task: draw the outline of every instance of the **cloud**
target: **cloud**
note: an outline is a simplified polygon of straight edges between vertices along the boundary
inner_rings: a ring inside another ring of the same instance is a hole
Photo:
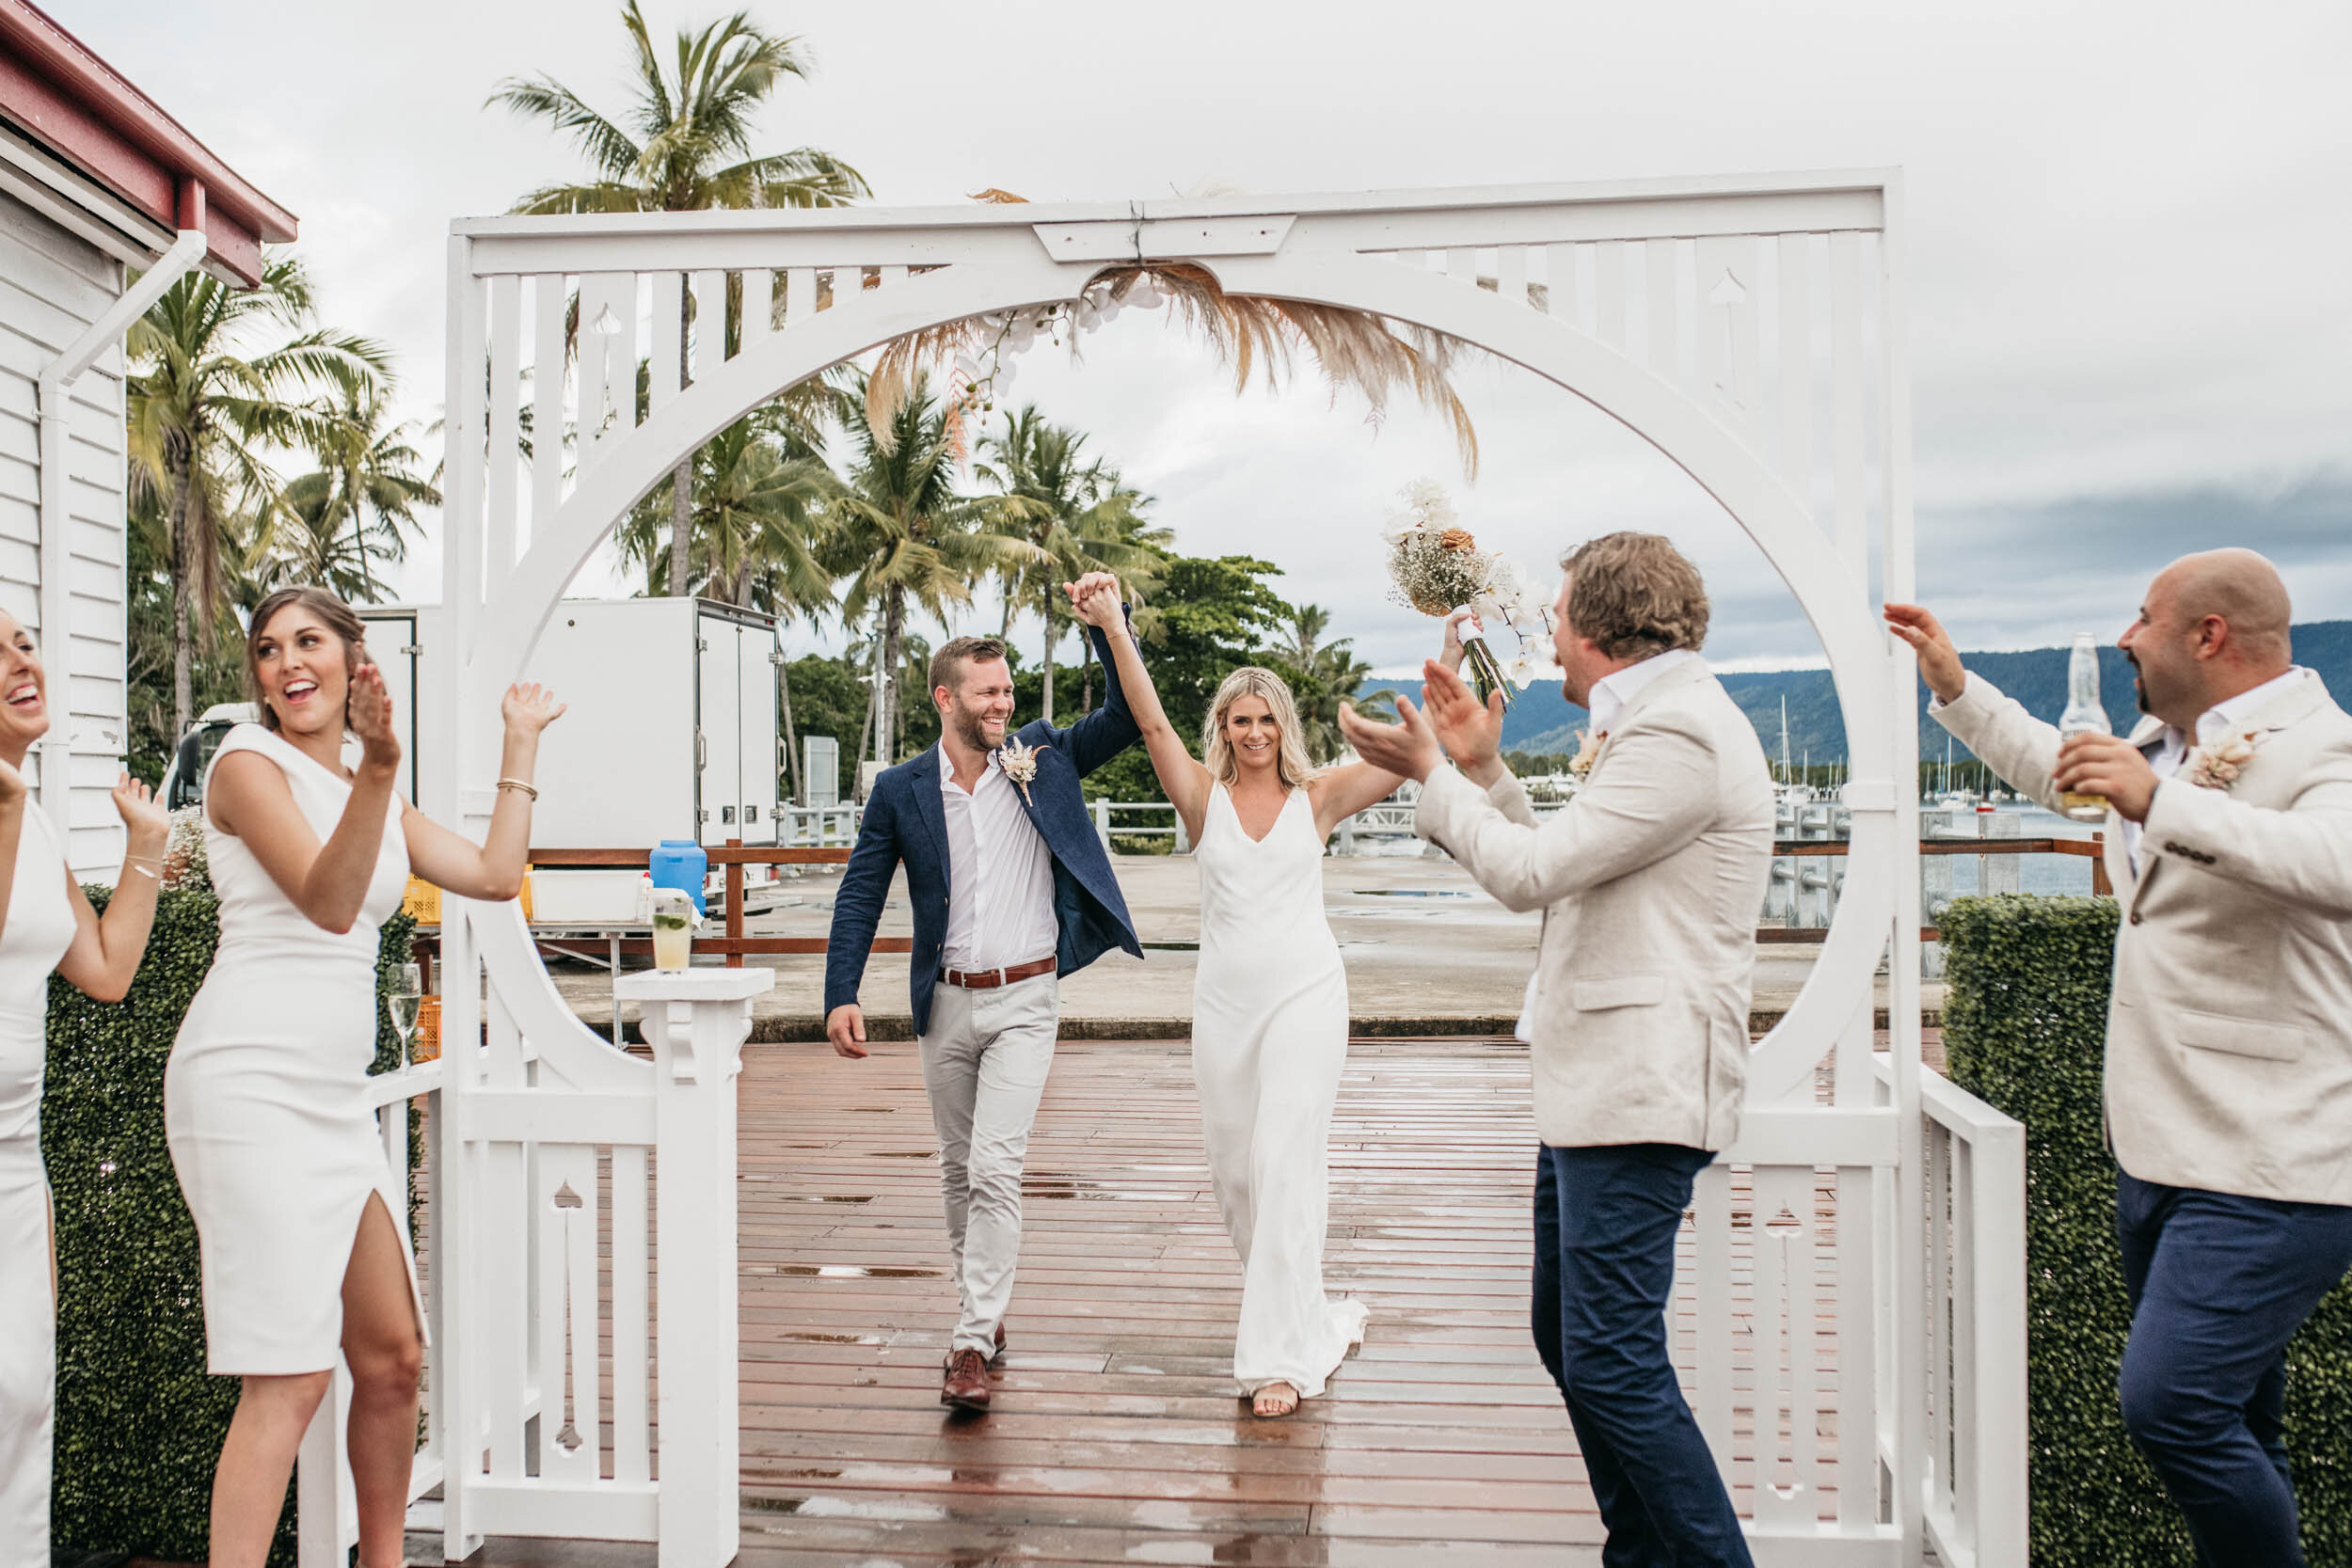
[[[953,202],[988,184],[1039,198],[1149,197],[1203,185],[1313,191],[1892,165],[1905,167],[1920,591],[1975,627],[1970,642],[2028,644],[2116,624],[2161,559],[2217,537],[2257,543],[2287,566],[2302,618],[2352,616],[2343,431],[2352,427],[2352,314],[2341,309],[2352,206],[2311,197],[2352,185],[2339,66],[2352,50],[2352,10],[2336,0],[2285,0],[2248,21],[2171,0],[2132,9],[1990,0],[1961,14],[1850,0],[1775,6],[1456,8],[1436,27],[1419,5],[1265,0],[1251,9],[1248,46],[1154,8],[1033,0],[1005,16],[935,0],[764,15],[808,39],[821,71],[781,91],[758,145],[830,147],[861,166],[886,202]],[[1122,318],[1076,370],[1033,355],[1019,388],[1152,492],[1188,551],[1260,553],[1285,567],[1284,593],[1332,607],[1335,627],[1379,665],[1411,667],[1437,644],[1435,625],[1388,601],[1372,529],[1407,479],[1445,478],[1480,538],[1546,573],[1563,546],[1614,526],[1667,531],[1702,564],[1718,606],[1709,655],[1740,663],[1819,656],[1792,597],[1722,510],[1656,452],[1567,393],[1507,366],[1464,373],[1486,461],[1475,489],[1461,484],[1444,427],[1408,405],[1377,423],[1311,382],[1237,399],[1209,355]],[[403,413],[423,421],[438,412],[447,225],[580,168],[569,146],[482,103],[499,76],[545,71],[614,104],[625,64],[615,6],[559,0],[421,0],[404,8],[79,0],[59,17],[237,167],[298,214],[329,319],[389,341],[405,370]],[[726,8],[655,3],[657,35]],[[437,597],[436,546],[402,574],[409,593]],[[579,588],[616,591],[618,577],[593,567]]]

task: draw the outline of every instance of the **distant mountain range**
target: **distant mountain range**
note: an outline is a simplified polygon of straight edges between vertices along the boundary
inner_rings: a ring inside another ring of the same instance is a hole
[[[1819,765],[1847,760],[1846,740],[1830,674],[1825,669],[1730,673],[1720,676],[1726,689],[1754,722],[1769,754],[1778,758],[1785,697],[1790,761]],[[1963,653],[1967,666],[2038,714],[2054,721],[2065,705],[2070,650],[2056,647],[2025,651]],[[1578,730],[1589,722],[1585,710],[1567,703],[1555,682],[1520,692],[1504,721],[1505,748],[1529,752],[1573,752]],[[2316,670],[2340,703],[2352,699],[2352,620],[2296,625],[2292,632],[2296,663]],[[2138,719],[2129,665],[2111,642],[2102,648],[2102,696],[2117,733],[2126,733]],[[1946,754],[1947,733],[1926,715],[1927,693],[1918,689],[1921,759],[1939,760]],[[1420,681],[1369,682],[1364,690],[1398,689],[1419,700]],[[1954,758],[1968,754],[1953,743]]]

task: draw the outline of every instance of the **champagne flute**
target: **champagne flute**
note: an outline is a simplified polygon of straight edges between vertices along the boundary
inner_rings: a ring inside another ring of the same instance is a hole
[[[421,970],[419,964],[411,962],[398,965],[385,997],[387,1012],[401,1042],[401,1066],[404,1071],[411,1066],[411,1045],[417,1022],[422,993]]]

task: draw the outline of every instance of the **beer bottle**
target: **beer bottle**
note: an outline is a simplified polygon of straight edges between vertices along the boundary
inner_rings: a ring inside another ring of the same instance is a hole
[[[2070,663],[2069,702],[2058,723],[2061,737],[2081,734],[2107,735],[2112,733],[2101,698],[2098,649],[2091,633],[2079,633],[2074,641]],[[2106,796],[2068,791],[2060,794],[2061,814],[2073,820],[2096,823],[2104,820],[2110,807]]]

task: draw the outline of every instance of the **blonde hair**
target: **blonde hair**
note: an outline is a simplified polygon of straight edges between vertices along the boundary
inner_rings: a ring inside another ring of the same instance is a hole
[[[1245,666],[1233,670],[1221,684],[1210,706],[1202,733],[1202,759],[1214,780],[1232,786],[1238,769],[1225,732],[1228,712],[1235,702],[1245,697],[1258,697],[1267,704],[1278,727],[1277,767],[1279,779],[1287,790],[1304,786],[1315,775],[1303,747],[1300,722],[1292,691],[1279,673],[1262,667]]]

